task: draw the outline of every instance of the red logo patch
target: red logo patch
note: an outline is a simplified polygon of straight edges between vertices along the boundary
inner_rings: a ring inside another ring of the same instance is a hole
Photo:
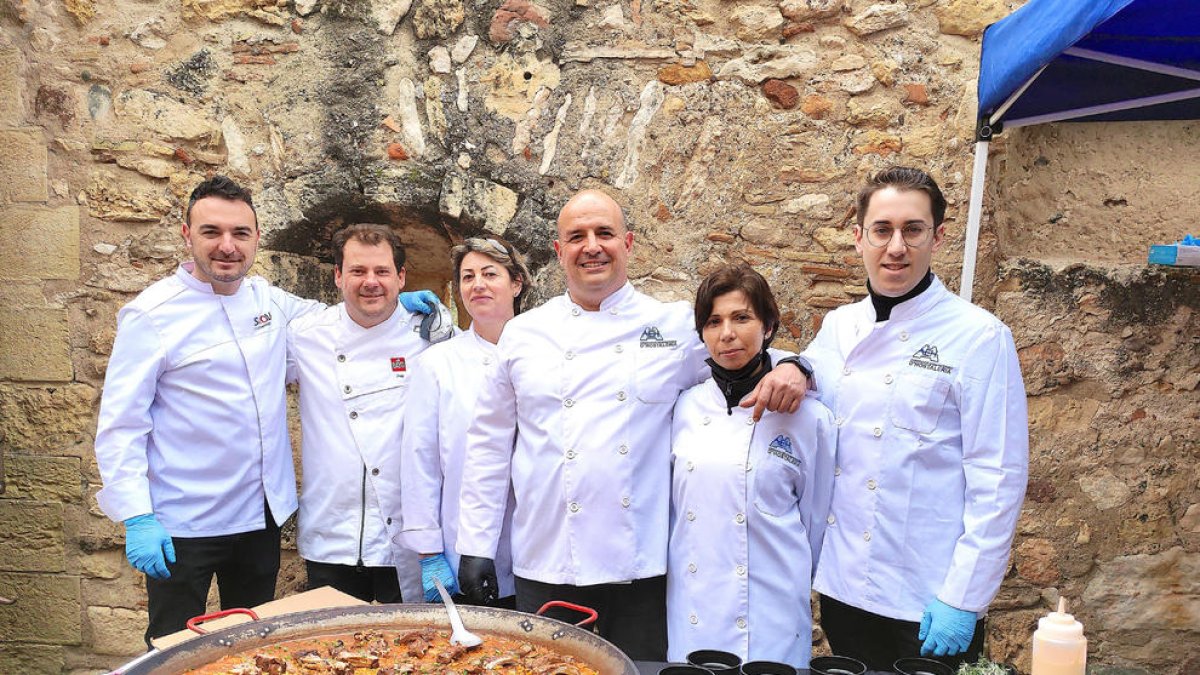
[[[391,368],[393,372],[406,372],[406,361],[404,357],[391,357]]]

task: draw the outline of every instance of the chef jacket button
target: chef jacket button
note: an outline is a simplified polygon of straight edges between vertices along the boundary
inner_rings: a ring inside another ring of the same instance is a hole
[[[871,534],[868,530],[863,533],[863,540],[869,542],[871,539]]]
[[[619,344],[614,347],[614,351],[617,353],[622,353],[623,351],[623,346]]]
[[[909,336],[908,332],[906,331],[901,331],[899,334],[899,339],[902,341],[907,341]]]
[[[836,517],[832,514],[831,514],[827,516],[827,524],[832,525],[836,524]]]
[[[746,572],[746,569],[744,565],[737,565],[735,569],[737,576],[744,576]]]
[[[694,469],[694,465],[692,461],[688,461],[686,464],[686,470],[689,471],[693,471]]]
[[[686,515],[686,516],[689,521],[694,521],[696,517],[694,513],[695,512],[693,512],[689,510]]]
[[[834,475],[836,476],[840,476],[842,472],[842,470],[840,466],[836,466],[834,471]]]
[[[380,471],[378,468],[372,468],[371,473],[371,474],[375,476],[379,475]]]
[[[745,629],[747,624],[745,617],[737,617],[736,624],[739,629]]]
[[[610,308],[609,313],[610,315],[614,315],[614,317],[617,313],[617,310],[614,308]]]
[[[580,310],[577,308],[572,308],[571,312],[572,316],[576,316],[576,317],[580,315]]]
[[[629,497],[623,497],[621,501],[623,507],[627,508],[631,505],[631,501]]]
[[[746,420],[746,424],[749,425],[754,425],[755,421],[752,417],[748,417]]]
[[[359,414],[355,411],[353,411],[349,413],[349,417],[352,419],[357,419]]]
[[[844,367],[842,372],[844,376],[849,376],[851,373],[851,369],[848,367]]]
[[[340,362],[345,362],[347,357],[343,354],[339,354],[336,359]]]
[[[698,623],[698,618],[695,614],[691,614],[689,618],[690,623],[694,625]]]
[[[711,420],[709,417],[706,416],[702,418],[702,424],[706,425],[710,424]]]
[[[689,563],[688,567],[688,571],[691,573],[695,573],[697,570],[697,566],[693,563]]]
[[[394,520],[390,517],[389,516],[386,520],[386,524],[389,525],[391,525],[393,521]]]
[[[574,449],[569,449],[565,452],[567,459],[572,460],[576,458],[577,454]]]
[[[744,523],[745,522],[745,518],[744,514],[740,513],[738,513],[735,517],[735,521],[740,524]]]
[[[845,422],[845,418],[841,416],[838,416],[835,420],[835,425],[839,427],[843,426]]]
[[[623,391],[618,391],[617,396],[616,395],[617,400],[622,401],[626,400],[626,393]]]
[[[484,356],[483,361],[482,361],[484,365],[490,365],[491,361],[491,357]]]
[[[567,360],[571,360],[575,357],[575,353],[572,351],[567,351],[565,354],[565,357]]]
[[[866,484],[867,488],[872,491],[877,488],[877,483],[875,479],[869,479]]]
[[[576,502],[572,502],[569,504],[569,508],[571,512],[578,512],[580,509],[580,505]]]
[[[747,462],[745,471],[748,472],[752,471],[752,464],[749,462]]]
[[[575,403],[574,399],[568,398],[563,400],[563,405],[566,407],[572,407]]]
[[[882,429],[879,427],[875,427],[872,432],[875,437],[878,438],[882,436]]]
[[[885,385],[886,384],[891,384],[893,381],[893,376],[890,374],[886,374],[884,378]]]
[[[627,445],[622,444],[624,445],[619,446],[619,450],[618,448],[619,453],[623,455],[628,454],[628,449]]]
[[[347,392],[347,394],[351,392],[351,388],[349,385],[345,385],[343,389],[346,394]]]

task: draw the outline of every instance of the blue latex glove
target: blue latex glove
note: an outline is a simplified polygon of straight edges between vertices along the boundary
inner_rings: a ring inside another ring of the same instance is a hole
[[[948,605],[935,598],[926,608],[922,617],[918,638],[923,641],[920,655],[947,656],[963,653],[968,649],[973,637],[977,620],[976,613],[958,609]]]
[[[1179,242],[1180,245],[1195,246],[1200,246],[1200,238],[1193,237],[1192,235],[1188,234]]]
[[[420,290],[411,292],[402,292],[399,296],[399,302],[405,309],[411,312],[423,314],[429,314],[434,312],[440,301],[437,295],[431,291],[427,290]]]
[[[440,595],[433,580],[438,579],[452,596],[460,593],[457,579],[444,553],[439,553],[431,557],[420,559],[422,583],[424,591],[424,598],[426,602],[440,602]]]
[[[166,563],[176,563],[176,558],[172,538],[152,514],[145,514],[124,520],[126,531],[126,556],[133,567],[155,579],[164,579],[171,576]]]

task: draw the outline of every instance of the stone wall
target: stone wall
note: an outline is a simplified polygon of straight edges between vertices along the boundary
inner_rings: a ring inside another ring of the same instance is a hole
[[[145,621],[143,581],[123,560],[122,531],[95,506],[99,481],[92,450],[99,393],[119,307],[182,260],[181,199],[204,176],[221,171],[254,188],[264,236],[257,269],[294,293],[331,299],[327,234],[349,221],[394,225],[409,246],[410,284],[446,292],[448,247],[464,235],[499,233],[529,251],[545,298],[563,287],[550,247],[556,210],[579,187],[604,188],[625,205],[637,236],[631,270],[637,286],[660,298],[689,298],[702,274],[723,261],[749,260],[772,281],[785,314],[784,346],[803,347],[829,309],[863,297],[865,282],[848,227],[852,195],[866,174],[896,161],[928,167],[949,196],[948,242],[934,268],[954,288],[958,282],[970,171],[979,32],[1022,3],[1002,0],[182,0],[0,0],[0,469],[0,596],[14,603],[0,606],[0,672],[97,672],[137,654]],[[1199,167],[1195,124],[1057,125],[1008,133],[994,144],[975,296],[1014,328],[1030,398],[1033,474],[1008,579],[994,607],[988,638],[993,655],[1028,669],[1028,640],[1036,619],[1063,593],[1089,628],[1093,663],[1172,675],[1200,671],[1200,479],[1196,470],[1200,376],[1197,273],[1144,267],[1145,245],[1181,237]],[[281,594],[303,586],[302,569],[291,551],[281,578]]]

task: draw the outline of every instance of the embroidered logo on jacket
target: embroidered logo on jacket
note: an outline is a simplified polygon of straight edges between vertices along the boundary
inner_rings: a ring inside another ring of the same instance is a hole
[[[919,349],[912,357],[909,362],[909,365],[947,374],[952,372],[953,368],[950,366],[940,364],[939,360],[938,349],[935,345],[926,344]]]
[[[395,373],[406,373],[406,361],[405,357],[393,357],[390,359],[391,363],[391,370]]]
[[[768,454],[775,456],[795,466],[800,466],[801,463],[794,453],[792,441],[788,436],[781,434],[773,439],[769,445],[767,450]]]
[[[640,338],[640,346],[643,348],[673,348],[677,346],[677,340],[665,340],[662,335],[660,330],[655,326],[649,326],[644,328]]]
[[[253,324],[256,330],[270,325],[273,316],[269,313],[264,313],[254,318]]]

